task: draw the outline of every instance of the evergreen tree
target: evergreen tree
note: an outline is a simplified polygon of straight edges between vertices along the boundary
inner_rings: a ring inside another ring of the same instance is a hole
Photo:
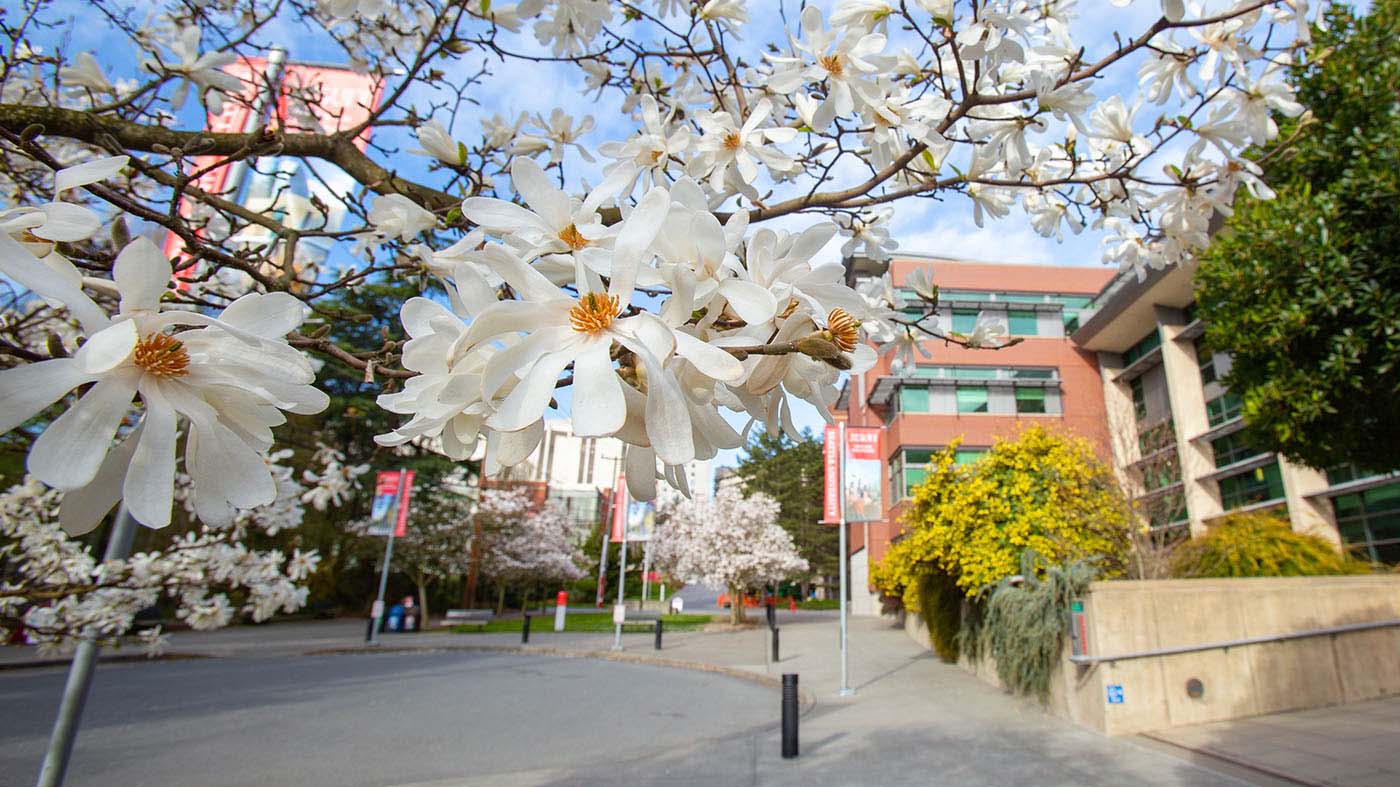
[[[788,532],[801,555],[810,565],[805,580],[819,582],[838,573],[838,532],[835,526],[821,523],[824,474],[822,443],[804,429],[802,441],[795,441],[781,433],[774,437],[762,431],[746,445],[746,455],[737,468],[746,495],[765,494],[778,502],[780,509],[778,524]]]

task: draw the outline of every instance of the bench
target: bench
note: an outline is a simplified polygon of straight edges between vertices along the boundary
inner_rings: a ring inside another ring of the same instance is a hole
[[[451,626],[468,625],[483,627],[493,619],[493,611],[488,609],[449,609],[440,623],[441,626]]]

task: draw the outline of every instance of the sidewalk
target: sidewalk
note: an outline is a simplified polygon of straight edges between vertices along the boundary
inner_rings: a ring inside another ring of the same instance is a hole
[[[1400,699],[1175,730],[1156,738],[1108,738],[1047,715],[1031,702],[1009,696],[925,652],[886,619],[851,618],[848,680],[855,696],[839,698],[840,675],[837,620],[827,615],[779,612],[781,662],[767,663],[771,639],[766,627],[738,631],[666,632],[661,652],[654,651],[651,633],[624,633],[622,657],[748,674],[773,685],[783,673],[797,673],[808,703],[801,721],[801,757],[786,761],[779,758],[779,693],[773,692],[773,726],[755,730],[697,731],[695,746],[597,767],[519,772],[508,776],[435,782],[435,786],[489,784],[789,784],[807,786],[859,784],[1211,785],[1278,784],[1398,784],[1396,747],[1381,740],[1400,734]],[[356,619],[235,628],[212,632],[180,632],[172,638],[171,654],[246,659],[320,652],[375,654],[363,641],[365,623]],[[554,633],[543,620],[523,647],[518,633],[385,635],[380,651],[406,649],[445,650],[503,649],[548,654],[613,657],[611,633]],[[32,649],[0,649],[0,663],[35,658]],[[1259,766],[1289,778],[1270,778]],[[647,697],[637,697],[638,709],[644,710]]]
[[[1148,734],[1147,737],[1184,749],[1199,752],[1284,776],[1295,783],[1311,785],[1353,785],[1357,787],[1393,787],[1400,782],[1400,697],[1392,697],[1345,705],[1289,712],[1177,728]]]

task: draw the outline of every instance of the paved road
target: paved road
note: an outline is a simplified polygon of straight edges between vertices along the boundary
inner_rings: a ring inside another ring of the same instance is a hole
[[[660,756],[708,737],[757,733],[775,727],[778,704],[775,690],[724,675],[651,666],[531,655],[427,652],[196,660],[100,665],[70,773],[69,787],[88,785],[369,785],[400,784],[496,774],[492,781],[511,783],[508,771],[589,767],[619,759]],[[65,676],[60,668],[0,673],[0,785],[32,785]]]

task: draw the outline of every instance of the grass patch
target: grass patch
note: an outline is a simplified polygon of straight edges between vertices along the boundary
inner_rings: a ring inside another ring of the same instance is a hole
[[[839,599],[809,599],[797,603],[798,609],[811,610],[834,610],[839,609]]]
[[[569,613],[566,618],[565,632],[612,632],[613,628],[611,613]],[[445,627],[436,630],[454,633],[520,633],[523,623],[522,619],[496,619],[482,626],[458,625]],[[661,617],[664,632],[681,632],[698,630],[712,621],[712,616],[708,614],[668,614]],[[553,634],[553,614],[542,616],[532,616],[531,634]],[[629,621],[625,630],[635,630],[650,629],[654,622],[648,620],[635,622]]]

